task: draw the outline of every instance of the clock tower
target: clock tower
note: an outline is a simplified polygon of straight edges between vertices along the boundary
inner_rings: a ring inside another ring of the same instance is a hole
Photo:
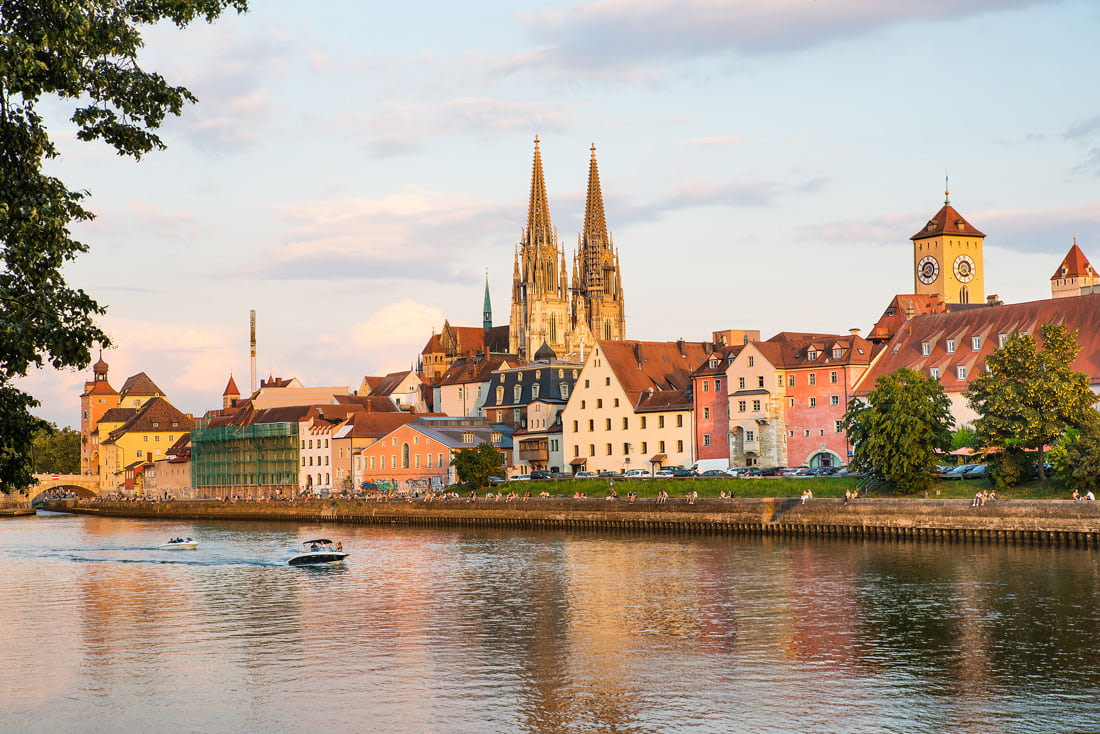
[[[950,205],[949,194],[946,190],[944,205],[919,232],[912,236],[914,260],[914,294],[938,294],[946,304],[984,303],[985,299],[982,247],[985,235],[970,224]]]

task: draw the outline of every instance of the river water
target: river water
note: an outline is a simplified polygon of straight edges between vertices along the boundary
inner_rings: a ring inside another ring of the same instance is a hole
[[[43,514],[0,521],[0,730],[14,732],[609,732],[1100,732],[1100,650],[1096,616],[1100,594],[1097,553],[1090,550],[728,537],[429,529],[272,523],[146,521]],[[339,538],[351,554],[342,568],[294,568],[284,564],[293,545],[312,536]],[[199,540],[196,551],[158,551],[154,547],[177,534]]]

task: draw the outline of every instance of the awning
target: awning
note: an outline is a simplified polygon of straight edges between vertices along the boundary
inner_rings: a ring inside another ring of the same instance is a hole
[[[585,464],[587,460],[586,458],[575,458],[569,462],[571,466],[580,466]]]
[[[661,463],[667,459],[667,454],[657,454],[650,458],[650,463]]]

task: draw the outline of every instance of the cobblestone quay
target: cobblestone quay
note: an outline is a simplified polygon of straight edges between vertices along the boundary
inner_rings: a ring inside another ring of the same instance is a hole
[[[78,504],[70,501],[48,503],[45,509],[93,515],[141,518],[250,520],[471,527],[610,530],[685,533],[760,534],[786,536],[892,539],[1057,545],[1097,548],[1100,543],[1100,505],[1094,502],[1053,500],[999,500],[974,508],[968,500],[861,498],[847,503],[842,499],[764,499],[754,498],[674,500],[659,504],[652,499],[606,501],[602,499],[539,498],[492,501],[459,499],[427,501],[423,499],[256,501],[98,501]]]

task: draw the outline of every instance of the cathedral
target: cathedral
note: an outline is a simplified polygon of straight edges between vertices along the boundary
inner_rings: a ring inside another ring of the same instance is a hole
[[[509,352],[530,360],[544,344],[558,356],[583,354],[598,340],[622,340],[626,338],[624,303],[618,255],[607,229],[594,145],[591,150],[584,222],[573,259],[571,277],[567,274],[566,254],[551,221],[539,142],[536,135],[527,221],[514,257],[513,289],[509,330]]]

